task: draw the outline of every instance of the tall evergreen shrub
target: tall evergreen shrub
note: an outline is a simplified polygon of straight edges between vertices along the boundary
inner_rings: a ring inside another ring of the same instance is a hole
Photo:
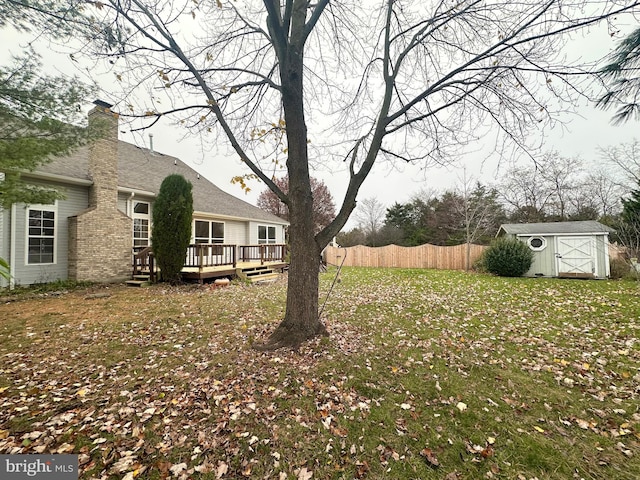
[[[186,253],[191,237],[191,229],[193,209],[192,184],[181,175],[173,174],[163,180],[158,196],[153,206],[153,214],[152,247],[160,272],[160,280],[172,283],[177,283],[181,280],[180,272],[184,265]]]
[[[521,276],[528,271],[532,264],[533,260],[533,253],[527,245],[519,240],[514,238],[501,237],[494,242],[484,253],[483,257],[486,270],[499,276],[516,277]]]

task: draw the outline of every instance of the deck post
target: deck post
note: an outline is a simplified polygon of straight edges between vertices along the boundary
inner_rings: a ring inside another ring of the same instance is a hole
[[[156,283],[156,279],[155,264],[154,256],[152,252],[150,252],[149,255],[149,266],[150,280],[152,283]]]
[[[236,268],[237,266],[237,254],[238,246],[234,244],[232,252],[233,268]]]

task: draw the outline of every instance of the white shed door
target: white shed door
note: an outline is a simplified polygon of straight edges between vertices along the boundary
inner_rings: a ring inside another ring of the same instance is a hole
[[[593,257],[592,241],[590,237],[558,237],[557,259],[558,263],[558,276],[583,277],[592,277],[595,273],[595,260]]]

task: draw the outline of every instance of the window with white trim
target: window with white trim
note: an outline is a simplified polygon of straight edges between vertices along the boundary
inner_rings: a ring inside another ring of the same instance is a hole
[[[50,264],[55,263],[56,223],[56,210],[55,206],[30,206],[27,211],[27,264]]]
[[[204,220],[195,220],[194,225],[194,239],[196,244],[224,244],[224,223],[220,222]]]
[[[150,204],[147,202],[135,201],[133,205],[133,243],[134,247],[145,247],[150,245]]]
[[[270,226],[258,225],[258,244],[276,244],[276,226]]]
[[[529,248],[534,251],[541,251],[545,249],[547,244],[546,239],[543,237],[534,236],[529,238],[528,241]]]

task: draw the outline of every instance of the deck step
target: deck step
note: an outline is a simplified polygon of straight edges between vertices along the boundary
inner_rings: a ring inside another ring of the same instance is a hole
[[[275,272],[273,269],[268,266],[262,265],[257,266],[241,268],[237,269],[236,273],[238,277],[248,281],[252,283],[270,282],[275,280],[279,277],[279,273]]]
[[[247,272],[243,272],[244,275],[249,278],[272,274],[275,272],[271,269],[264,269],[260,270]]]
[[[125,282],[127,286],[136,287],[146,287],[151,285],[150,281],[146,280],[141,280],[137,279],[139,280],[128,280]]]
[[[256,283],[268,282],[272,282],[276,280],[280,275],[279,273],[273,272],[271,273],[254,276],[249,277],[248,279],[251,283],[255,284]]]

